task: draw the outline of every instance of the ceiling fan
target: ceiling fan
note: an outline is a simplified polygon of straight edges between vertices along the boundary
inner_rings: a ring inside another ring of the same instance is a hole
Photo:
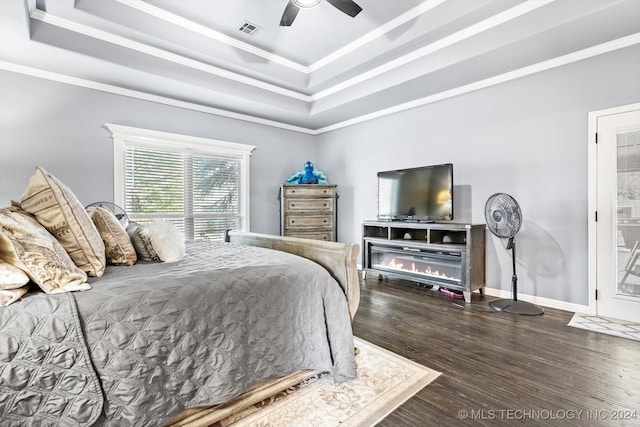
[[[291,26],[301,8],[311,8],[317,6],[322,0],[289,0],[286,6],[280,22],[280,26]],[[363,10],[362,8],[352,0],[325,0],[329,3],[344,13],[352,17],[354,17]]]

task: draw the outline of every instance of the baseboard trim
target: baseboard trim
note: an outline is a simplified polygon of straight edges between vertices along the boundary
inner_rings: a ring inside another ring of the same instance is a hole
[[[525,295],[518,293],[518,299],[521,300],[545,307],[583,314],[592,315],[595,314],[590,310],[588,305],[584,305],[536,296],[529,295]],[[501,298],[505,298],[512,299],[512,293],[501,289],[485,287],[485,295]],[[358,263],[357,268],[360,273],[362,273],[362,265]]]
[[[577,304],[553,299],[529,295],[525,295],[518,293],[518,299],[521,300],[545,307],[568,311],[576,313],[587,314],[589,313],[589,307],[586,305]],[[486,287],[485,290],[485,295],[494,296],[500,298],[512,298],[512,292],[499,289]]]

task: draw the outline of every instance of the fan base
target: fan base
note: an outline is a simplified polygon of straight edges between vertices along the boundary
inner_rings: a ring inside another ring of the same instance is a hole
[[[544,310],[536,305],[525,301],[518,300],[504,299],[490,301],[489,305],[493,308],[498,311],[502,311],[515,314],[528,315],[540,315],[544,313]]]

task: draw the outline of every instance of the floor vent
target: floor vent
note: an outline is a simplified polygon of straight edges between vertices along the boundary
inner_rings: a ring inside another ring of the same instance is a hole
[[[242,32],[249,35],[254,35],[258,33],[261,29],[262,28],[258,26],[247,21],[246,21],[241,25],[240,25],[238,29]]]

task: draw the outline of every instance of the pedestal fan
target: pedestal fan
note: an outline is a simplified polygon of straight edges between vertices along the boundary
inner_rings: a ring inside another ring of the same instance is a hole
[[[485,215],[487,226],[492,233],[500,238],[509,238],[506,249],[511,249],[512,253],[512,265],[513,269],[512,280],[512,299],[502,299],[491,301],[489,305],[499,311],[503,311],[511,313],[527,315],[539,315],[544,313],[543,309],[531,303],[517,300],[516,250],[515,236],[520,229],[522,222],[522,214],[519,205],[515,199],[506,193],[494,193],[487,201],[485,207]]]

